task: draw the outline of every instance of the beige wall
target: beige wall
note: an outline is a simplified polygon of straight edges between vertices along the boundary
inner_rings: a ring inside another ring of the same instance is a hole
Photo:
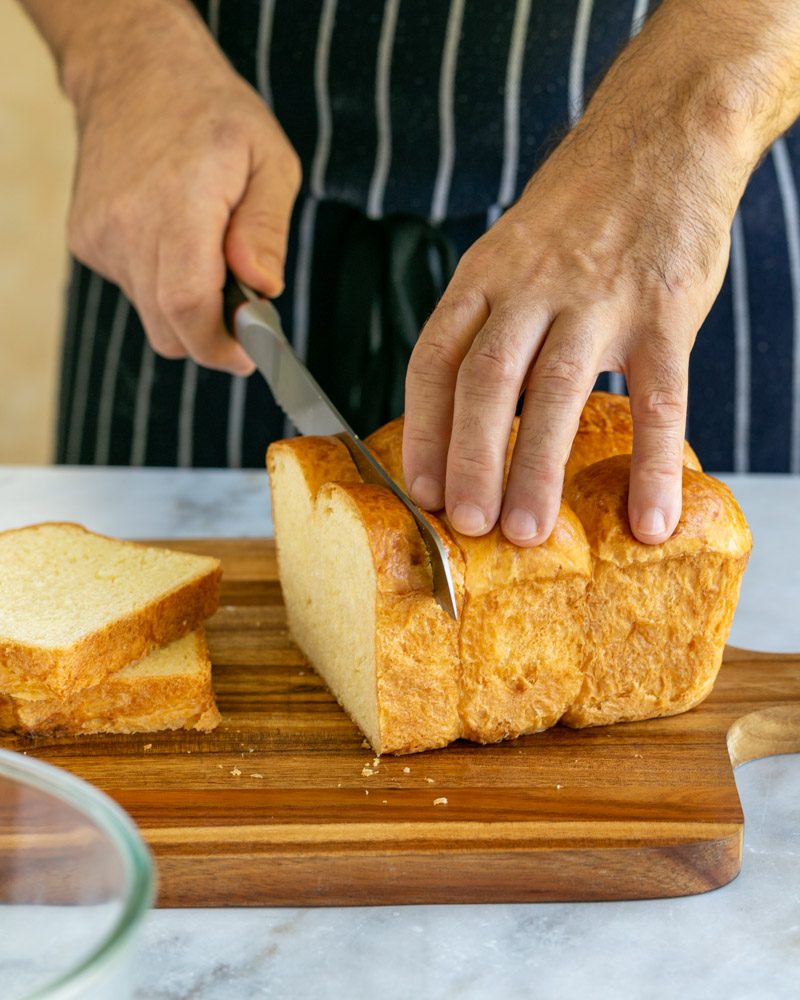
[[[51,454],[62,300],[67,265],[65,224],[74,151],[73,123],[70,108],[58,89],[49,53],[14,0],[0,0],[0,463],[49,463]]]

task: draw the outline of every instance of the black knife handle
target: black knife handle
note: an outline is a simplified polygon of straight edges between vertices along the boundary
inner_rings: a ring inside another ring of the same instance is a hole
[[[231,336],[236,338],[235,313],[239,306],[248,301],[248,297],[239,282],[229,268],[226,273],[226,279],[223,291],[223,315],[225,326]]]

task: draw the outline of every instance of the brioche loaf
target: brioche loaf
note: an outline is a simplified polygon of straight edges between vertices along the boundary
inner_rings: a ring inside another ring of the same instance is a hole
[[[0,533],[0,690],[13,698],[48,699],[97,685],[105,676],[194,630],[217,609],[222,564],[217,559],[120,541],[93,533],[74,523],[47,523]]]
[[[457,624],[433,600],[428,554],[406,509],[387,489],[361,482],[345,447],[333,437],[287,439],[270,445],[268,456],[279,570],[291,634],[378,753],[405,753],[442,746],[459,737],[487,743],[544,729],[561,720],[575,726],[670,714],[689,708],[707,694],[718,669],[750,543],[744,517],[727,489],[701,472],[686,471],[684,485],[685,510],[676,535],[662,546],[646,547],[631,536],[626,518],[628,457],[591,464],[574,481],[550,539],[541,547],[517,548],[496,529],[477,539],[456,532],[443,513],[428,516],[449,551],[459,611]],[[403,487],[400,417],[365,440],[378,459]],[[603,458],[621,445],[618,434],[605,443],[588,419],[579,448]],[[612,396],[610,423],[618,427],[619,404]],[[604,400],[592,399],[593,411],[601,412]],[[517,426],[515,421],[506,462],[507,467]]]
[[[211,668],[203,628],[189,634],[110,674],[100,683],[65,696],[39,699],[16,698],[0,692],[0,730],[12,730],[22,734],[79,735],[97,733],[133,733],[184,728],[210,732],[219,723],[220,717],[215,705],[211,682]]]

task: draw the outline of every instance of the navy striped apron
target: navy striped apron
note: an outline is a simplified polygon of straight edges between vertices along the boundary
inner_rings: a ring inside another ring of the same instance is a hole
[[[296,348],[358,431],[364,434],[402,410],[404,368],[418,332],[445,286],[459,256],[511,204],[547,152],[582,111],[586,95],[648,12],[646,0],[199,0],[196,5],[236,69],[269,103],[303,161],[304,181],[291,224],[285,291],[276,303]],[[774,145],[754,174],[733,224],[731,258],[724,286],[697,340],[691,363],[688,436],[708,470],[800,472],[800,132],[797,126]],[[119,289],[75,261],[68,295],[55,460],[62,463],[260,467],[268,441],[291,433],[260,376],[233,377],[155,355],[146,343],[138,317]],[[605,374],[599,387],[624,390],[621,376]]]

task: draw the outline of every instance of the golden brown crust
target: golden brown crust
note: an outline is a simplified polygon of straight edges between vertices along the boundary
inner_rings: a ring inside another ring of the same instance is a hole
[[[267,467],[270,475],[274,475],[276,460],[281,453],[290,453],[300,464],[309,491],[314,497],[322,485],[329,482],[362,482],[345,445],[335,437],[325,436],[301,436],[272,442],[267,448]]]
[[[620,565],[643,562],[649,563],[705,551],[716,551],[733,558],[741,557],[750,551],[752,540],[746,520],[728,487],[708,474],[684,468],[682,514],[672,538],[659,545],[645,545],[635,538],[630,529],[627,510],[630,469],[630,455],[619,455],[603,460],[581,471],[566,487],[565,498],[580,519],[593,553],[600,559]]]
[[[719,669],[751,543],[750,533],[739,506],[726,486],[706,474],[685,468],[683,478],[683,512],[674,536],[658,546],[644,545],[634,538],[628,525],[627,506],[630,456],[614,456],[582,470],[567,486],[566,496],[584,525],[593,556],[593,577],[587,593],[583,677],[580,690],[561,721],[579,727],[673,715],[693,707],[709,694]]]
[[[147,674],[137,669],[140,664],[132,664],[108,676],[100,683],[65,696],[32,700],[15,698],[5,693],[0,694],[0,728],[26,734],[77,735],[96,733],[132,733],[184,728],[210,732],[220,721],[211,683],[211,667],[203,629],[194,632],[194,650],[199,669],[189,672]],[[146,666],[146,658],[139,663]]]
[[[402,438],[404,419],[402,415],[382,426],[365,438],[365,443],[389,474],[403,490],[407,491],[402,466]]]
[[[577,433],[565,469],[565,483],[569,482],[578,472],[596,462],[615,455],[631,454],[633,445],[633,425],[630,408],[630,402],[627,396],[603,392],[593,392],[589,397],[582,412]],[[699,460],[688,442],[684,442],[684,466],[699,471],[703,470]]]

